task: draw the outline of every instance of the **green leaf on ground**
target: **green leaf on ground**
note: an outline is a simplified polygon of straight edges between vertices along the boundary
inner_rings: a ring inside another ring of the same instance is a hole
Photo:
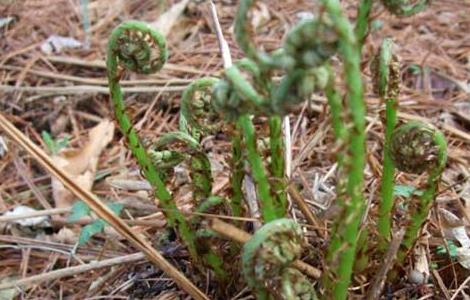
[[[82,228],[79,238],[79,245],[83,245],[84,244],[90,240],[92,236],[103,231],[106,224],[104,220],[100,219],[96,219],[93,223],[89,224]]]
[[[421,196],[423,192],[423,191],[416,189],[417,188],[412,186],[406,185],[396,185],[394,188],[394,196],[400,196],[408,198],[414,195],[417,196]]]
[[[72,207],[71,213],[68,218],[68,222],[72,223],[77,221],[81,218],[89,215],[90,213],[90,209],[88,205],[85,202],[81,201],[77,201],[79,202],[75,202]]]

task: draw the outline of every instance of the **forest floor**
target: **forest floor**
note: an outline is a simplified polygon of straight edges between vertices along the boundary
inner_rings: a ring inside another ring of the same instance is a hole
[[[32,141],[49,154],[58,165],[66,168],[78,185],[91,191],[106,202],[123,204],[121,216],[136,232],[144,234],[168,259],[212,298],[222,299],[210,276],[202,275],[190,264],[186,250],[165,233],[165,220],[149,193],[149,188],[116,125],[108,92],[105,65],[107,40],[112,29],[124,20],[134,19],[152,23],[166,34],[170,54],[168,63],[159,73],[151,75],[127,74],[124,81],[128,109],[141,137],[148,142],[156,140],[162,133],[177,130],[180,94],[192,80],[206,76],[221,76],[223,65],[207,1],[183,1],[179,11],[176,0],[156,1],[0,0],[0,111]],[[382,167],[384,105],[372,90],[369,62],[384,37],[393,37],[401,64],[400,120],[422,119],[441,129],[448,140],[448,161],[431,214],[414,253],[403,268],[404,278],[393,284],[386,283],[383,293],[384,299],[470,299],[470,242],[467,235],[470,220],[470,0],[443,0],[433,2],[430,8],[412,17],[400,18],[391,15],[379,4],[374,5],[372,27],[363,51],[362,62],[367,108],[367,165],[365,171],[365,193],[368,204],[367,222],[370,236],[374,237]],[[82,266],[113,258],[122,258],[136,252],[129,242],[108,226],[77,248],[80,233],[95,217],[84,217],[75,222],[67,221],[76,198],[44,169],[32,155],[0,130],[0,287],[35,276],[35,280],[19,289],[0,289],[0,299],[184,299],[188,297],[175,283],[141,256],[135,257],[131,261],[74,273],[73,266]],[[335,147],[325,97],[319,92],[298,113],[290,115],[292,134],[292,180],[302,188],[302,195],[325,228],[337,215],[335,203]],[[316,12],[318,8],[310,1],[295,0],[291,1],[261,1],[251,22],[259,29],[257,42],[267,49],[277,49],[288,29],[302,17]],[[205,141],[205,148],[210,154],[215,182],[213,189],[218,195],[227,196],[229,192],[230,138],[222,133]],[[217,8],[222,28],[234,59],[244,57],[231,34],[237,1],[218,1]],[[364,299],[375,274],[383,262],[383,257],[372,256],[366,269],[355,274],[350,294],[353,299]],[[397,224],[404,216],[403,204],[415,200],[409,187],[424,185],[426,176],[412,176],[401,173],[397,175]],[[193,210],[187,172],[181,167],[168,182],[179,207],[188,214]],[[320,269],[324,268],[324,253],[329,237],[312,230],[305,230],[311,245],[304,261]],[[227,299],[250,299],[250,292],[239,278],[240,266],[230,261],[234,280],[225,290]],[[352,21],[355,17],[358,0],[341,2]],[[303,223],[302,213],[293,206],[290,215]],[[66,270],[61,276],[49,277],[53,270]],[[25,219],[35,210],[44,216]],[[80,2],[88,3],[86,19]]]

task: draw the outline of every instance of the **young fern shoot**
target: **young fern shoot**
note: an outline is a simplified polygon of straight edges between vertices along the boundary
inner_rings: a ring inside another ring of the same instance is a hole
[[[134,21],[126,21],[113,30],[108,43],[107,58],[107,74],[110,92],[116,118],[123,134],[127,140],[129,148],[141,168],[144,175],[154,189],[156,198],[164,209],[164,213],[170,225],[176,228],[195,262],[199,260],[196,249],[194,234],[183,215],[178,209],[169,192],[162,181],[158,172],[142,143],[126,112],[126,108],[121,87],[119,82],[125,69],[139,73],[148,74],[159,71],[166,61],[168,55],[164,37],[144,22]]]
[[[411,121],[399,127],[393,132],[390,149],[391,156],[397,169],[404,172],[415,174],[421,174],[425,172],[428,174],[427,185],[422,195],[420,196],[416,205],[412,205],[412,211],[408,212],[411,217],[411,221],[406,230],[402,245],[397,255],[398,263],[402,263],[415,242],[418,234],[422,226],[428,217],[429,211],[436,196],[439,180],[447,161],[447,143],[443,134],[437,129],[428,124],[416,121]]]
[[[312,285],[306,277],[299,271],[292,267],[292,263],[299,258],[302,252],[302,231],[299,225],[293,219],[277,219],[266,224],[254,233],[252,238],[244,245],[242,255],[242,267],[243,275],[250,288],[255,291],[257,299],[261,300],[280,299],[298,299],[313,300],[317,299],[315,292]]]
[[[385,103],[385,119],[384,123],[385,129],[385,135],[383,157],[383,171],[381,187],[381,201],[379,207],[379,211],[378,230],[381,237],[380,245],[383,251],[390,240],[391,218],[391,214],[393,206],[394,179],[395,169],[389,150],[393,132],[395,128],[397,120],[399,86],[400,82],[399,68],[399,64],[397,56],[393,54],[393,41],[387,37],[383,41],[378,52],[371,65],[372,73],[374,80],[374,90],[381,98]]]

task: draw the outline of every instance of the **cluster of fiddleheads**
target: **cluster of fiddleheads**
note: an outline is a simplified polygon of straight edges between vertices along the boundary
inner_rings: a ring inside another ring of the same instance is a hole
[[[299,258],[302,252],[302,232],[299,225],[293,219],[277,219],[266,224],[256,231],[252,238],[244,245],[242,255],[243,274],[248,285],[255,291],[257,298],[261,300],[266,299],[317,299],[312,285],[302,273],[296,269],[292,267],[292,263]]]
[[[242,184],[247,161],[255,182],[263,219],[266,223],[244,247],[242,256],[244,278],[260,299],[316,299],[312,286],[302,274],[290,266],[301,254],[301,233],[295,221],[283,219],[287,213],[284,152],[281,117],[318,91],[323,91],[328,99],[335,138],[342,151],[337,157],[340,174],[337,187],[338,203],[343,209],[335,224],[327,255],[328,268],[324,271],[324,281],[328,296],[338,299],[346,299],[355,258],[360,222],[365,206],[362,188],[365,151],[365,112],[360,67],[361,48],[367,35],[372,0],[361,0],[355,30],[343,14],[338,0],[322,0],[323,7],[320,14],[314,18],[301,21],[289,31],[280,49],[269,52],[257,48],[249,19],[256,0],[241,0],[235,22],[235,34],[237,42],[247,57],[226,68],[221,79],[205,78],[194,81],[182,95],[179,131],[165,134],[149,149],[144,148],[127,115],[119,82],[125,69],[145,74],[158,71],[163,65],[168,55],[163,37],[143,23],[134,21],[126,22],[114,30],[109,43],[107,64],[109,84],[117,120],[132,152],[146,177],[153,187],[170,225],[176,228],[195,262],[202,261],[213,269],[220,278],[224,277],[223,260],[208,240],[214,235],[200,226],[201,217],[194,217],[188,221],[177,208],[164,184],[164,177],[177,165],[185,161],[189,166],[196,212],[215,212],[226,200],[212,195],[212,179],[209,160],[200,142],[204,136],[223,130],[229,133],[232,139],[232,186],[231,209],[234,216],[243,216],[243,201]],[[374,76],[378,79],[374,89],[386,103],[384,170],[379,225],[379,231],[386,242],[390,237],[394,168],[408,172],[429,172],[428,185],[419,202],[409,212],[413,215],[398,259],[403,259],[413,244],[420,228],[426,219],[430,204],[436,193],[438,179],[446,160],[445,141],[439,130],[413,122],[395,130],[399,79],[399,66],[391,50],[392,42],[386,38],[373,64]],[[384,6],[396,15],[407,16],[422,10],[428,1],[409,2],[405,0],[383,1]],[[260,154],[259,140],[252,118],[268,116],[269,132],[269,162]],[[340,55],[343,64],[346,90],[345,98],[336,88],[335,75],[330,64],[331,56]],[[410,139],[416,143],[406,148],[401,146]],[[280,82],[274,80],[273,74],[282,74]]]
[[[233,140],[237,143],[243,142],[247,153],[247,161],[250,163],[261,202],[261,209],[264,221],[268,221],[285,216],[285,212],[287,205],[287,197],[285,192],[284,173],[285,172],[282,135],[281,116],[289,112],[292,107],[309,98],[314,91],[325,88],[329,76],[324,65],[336,51],[338,46],[338,39],[331,20],[325,15],[315,19],[303,20],[288,33],[282,48],[269,53],[258,49],[254,40],[253,31],[248,20],[251,10],[254,6],[256,1],[245,0],[240,2],[235,22],[235,36],[240,47],[248,57],[239,61],[225,70],[224,77],[214,85],[214,108],[229,121],[238,121],[238,127],[244,136],[243,141]],[[271,159],[269,169],[272,180],[269,180],[268,174],[264,168],[263,159],[257,151],[255,129],[248,115],[264,115],[269,116]],[[279,70],[285,73],[280,83],[274,82],[272,76],[273,70]]]
[[[245,76],[234,66],[226,70],[222,85],[215,90],[219,111],[235,119],[239,117],[239,126],[243,132],[248,155],[260,198],[264,220],[269,221],[282,215],[276,214],[276,208],[283,200],[273,198],[263,166],[261,157],[257,154],[253,126],[247,114],[262,114],[271,116],[270,125],[271,154],[278,153],[279,121],[274,119],[289,112],[293,106],[307,99],[314,91],[325,90],[329,96],[337,137],[346,148],[349,154],[343,165],[344,171],[349,177],[345,180],[343,201],[348,222],[338,222],[337,232],[330,248],[331,258],[336,261],[333,273],[335,278],[332,288],[339,299],[346,297],[354,259],[356,240],[360,217],[364,208],[362,192],[365,134],[364,117],[365,113],[359,64],[360,58],[355,37],[349,21],[341,14],[341,9],[338,1],[322,1],[325,9],[317,18],[302,21],[288,33],[282,48],[270,53],[257,49],[253,36],[254,30],[250,29],[249,13],[257,1],[241,0],[235,23],[235,36],[240,47],[245,53],[258,67],[256,71],[250,70],[250,76]],[[345,115],[339,92],[334,89],[334,81],[328,61],[338,50],[344,61],[347,90],[348,109]],[[256,81],[258,69],[262,78],[268,78],[274,69],[285,73],[279,84],[271,80],[262,82]],[[283,165],[282,160],[271,165],[272,174]],[[236,115],[229,115],[235,111]]]
[[[145,149],[126,112],[121,88],[119,82],[125,69],[144,74],[156,72],[162,68],[167,58],[167,52],[165,40],[160,34],[145,23],[136,21],[128,21],[118,26],[112,33],[108,43],[107,64],[107,72],[111,96],[114,106],[115,116],[133,154],[140,166],[144,175],[154,189],[157,198],[170,225],[175,228],[186,245],[194,262],[203,262],[211,267],[221,280],[226,276],[222,266],[223,262],[208,245],[198,239],[194,227],[189,224],[172,199],[171,195],[161,178],[165,170],[170,169],[184,160],[189,159],[191,177],[194,188],[194,196],[196,203],[201,202],[211,194],[212,180],[209,160],[200,146],[198,141],[199,131],[208,128],[210,124],[196,126],[197,122],[192,119],[198,116],[197,111],[186,121],[190,126],[186,131],[182,131],[164,134],[151,149]],[[211,79],[206,79],[192,84],[185,93],[185,97],[194,99],[196,92],[203,93],[203,89],[208,87],[213,83]],[[186,154],[173,150],[168,150],[169,145],[179,143],[189,150]],[[195,104],[200,108],[205,105],[203,96]],[[185,106],[188,110],[194,107]],[[195,138],[188,133],[194,134]]]

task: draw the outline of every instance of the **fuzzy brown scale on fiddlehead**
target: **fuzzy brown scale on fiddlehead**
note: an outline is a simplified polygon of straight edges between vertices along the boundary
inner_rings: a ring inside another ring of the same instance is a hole
[[[374,57],[371,63],[371,70],[373,81],[373,91],[379,95],[383,99],[393,99],[398,100],[398,96],[400,91],[400,62],[398,56],[392,52],[393,43],[391,39],[385,39],[377,54]]]
[[[302,250],[302,232],[299,225],[293,220],[289,219],[277,219],[266,224],[256,232],[250,240],[244,245],[242,254],[243,274],[248,285],[257,292],[257,299],[316,299],[315,294],[311,284],[309,284],[307,279],[298,270],[293,270],[290,266],[294,261],[300,257]]]

